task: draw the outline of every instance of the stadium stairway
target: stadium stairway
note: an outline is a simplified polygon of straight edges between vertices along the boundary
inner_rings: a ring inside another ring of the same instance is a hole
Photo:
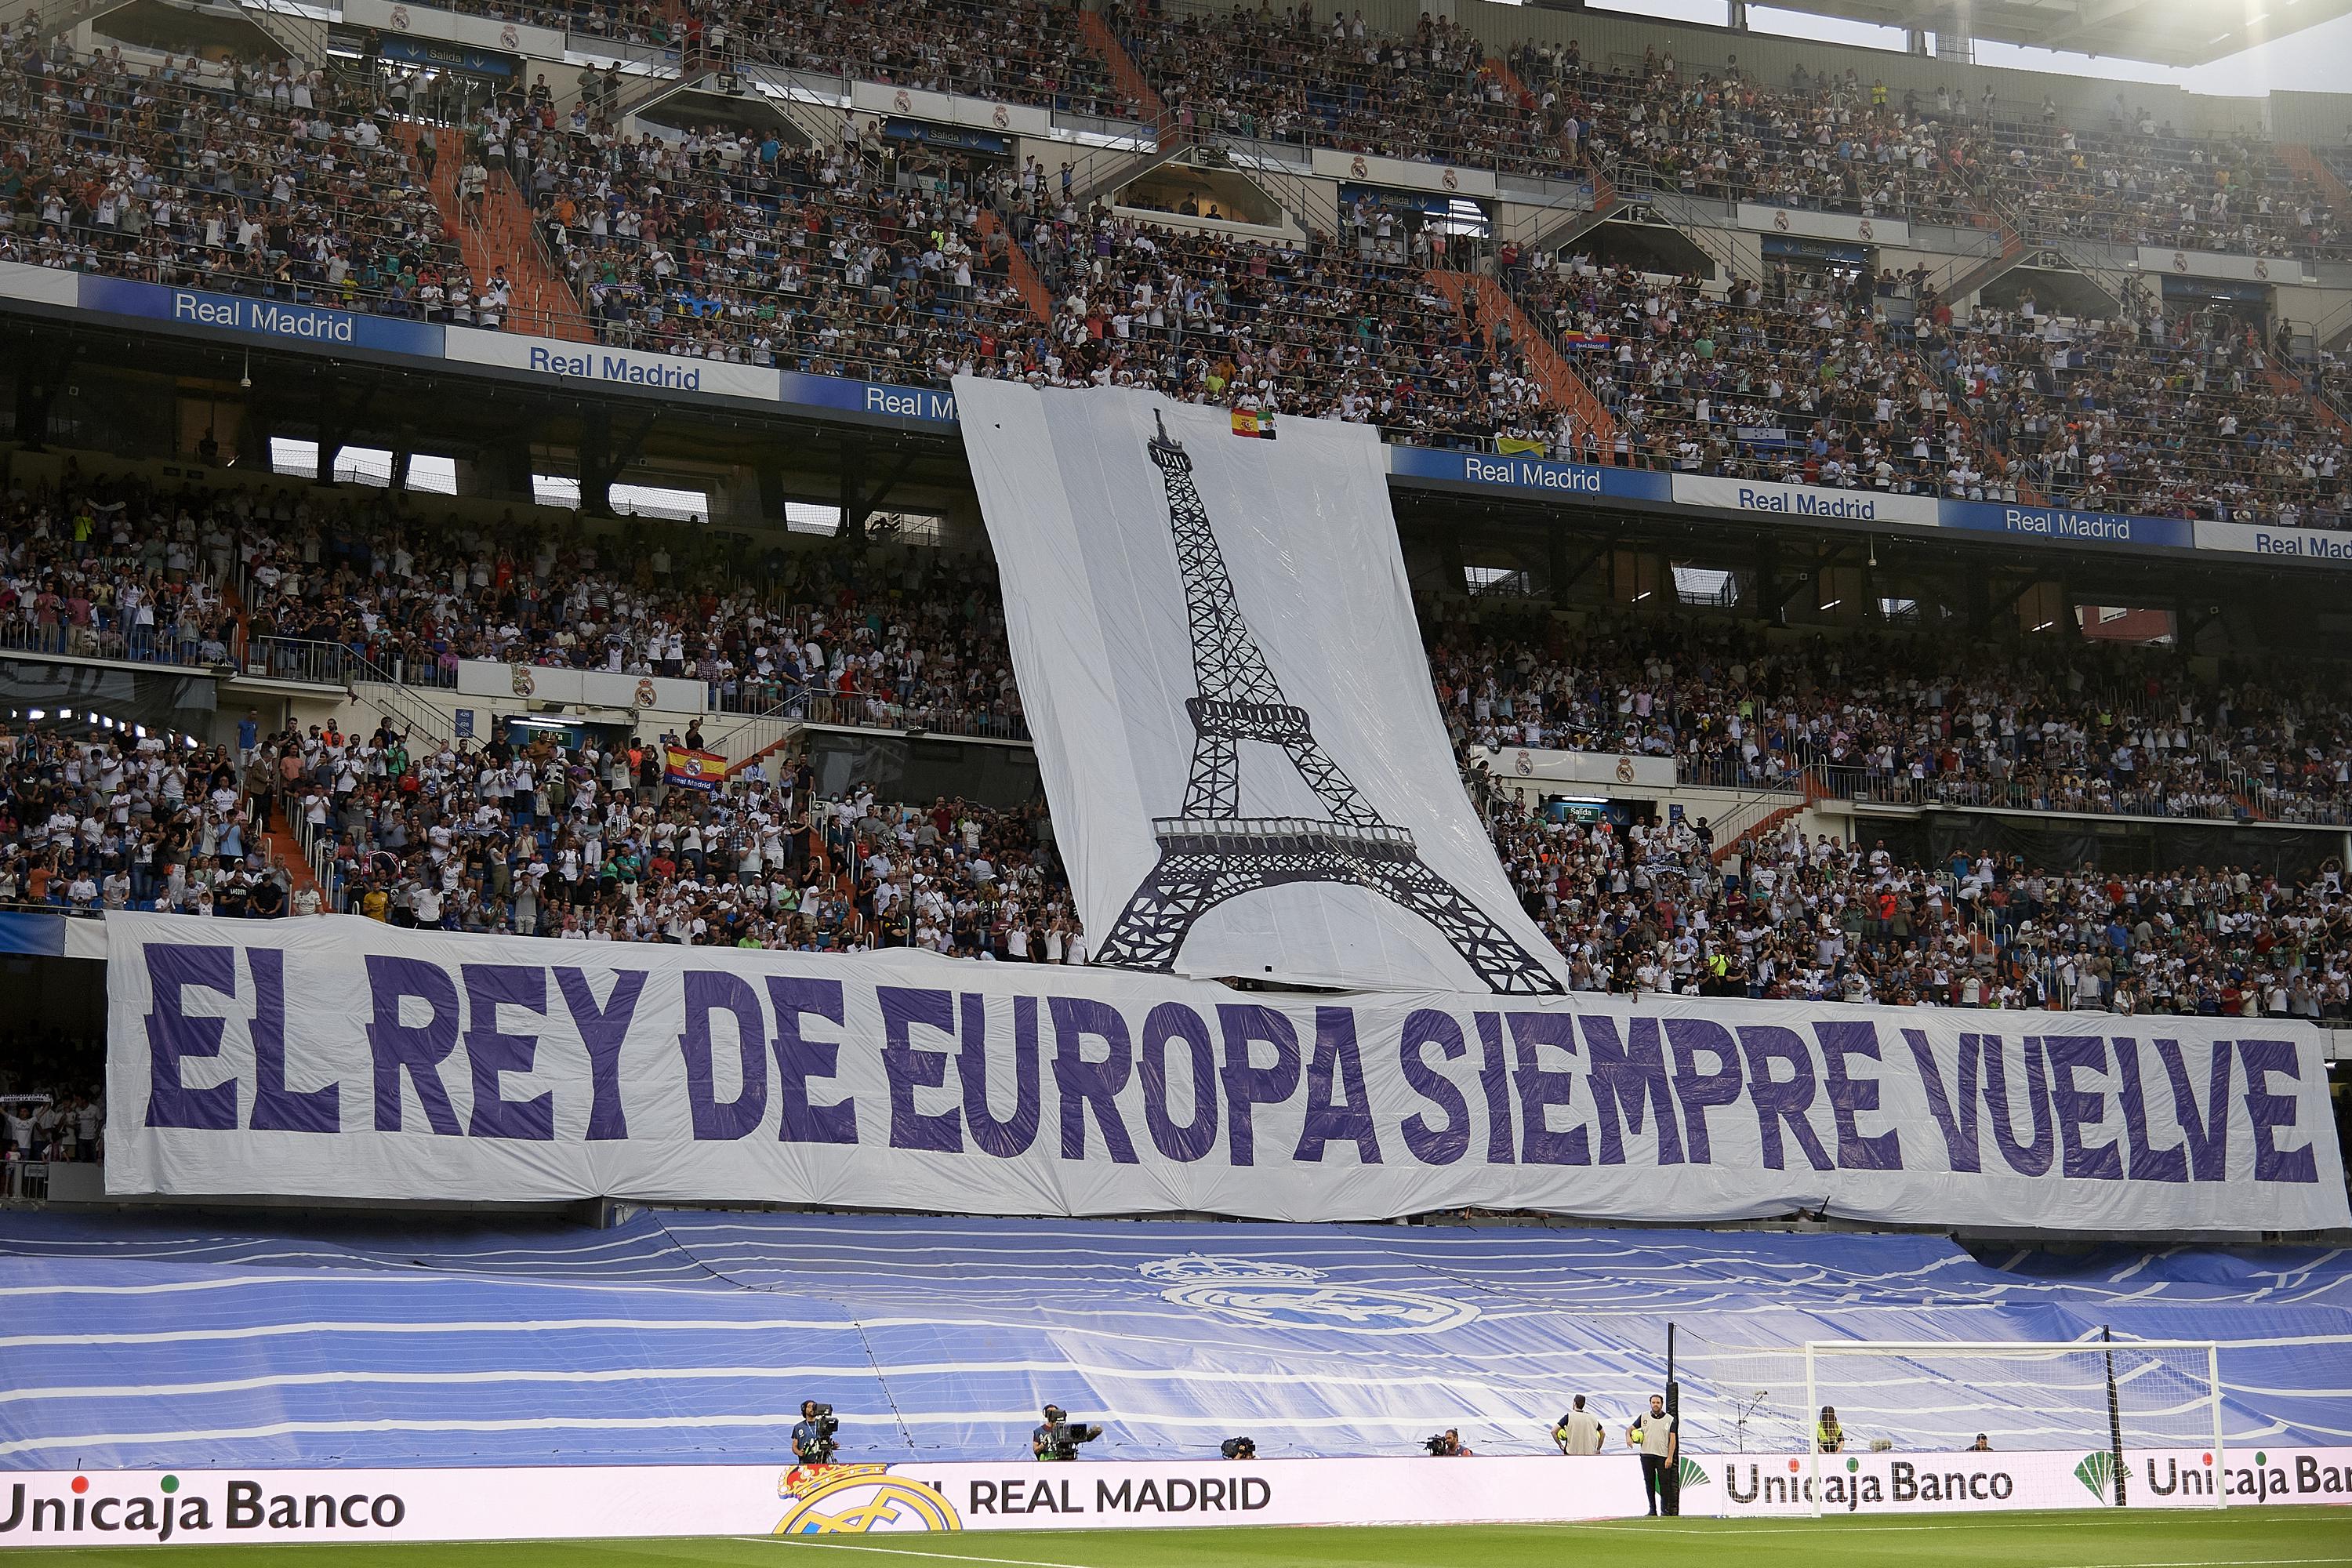
[[[2291,171],[2312,181],[2326,202],[2342,219],[2352,223],[2352,190],[2327,163],[2306,145],[2292,143],[2277,143],[2273,150]]]
[[[1612,460],[1616,425],[1609,411],[1544,333],[1496,280],[1485,275],[1433,268],[1423,275],[1458,314],[1464,313],[1465,300],[1475,299],[1481,339],[1491,343],[1496,321],[1507,323],[1513,342],[1554,405],[1567,408],[1575,417],[1580,433],[1590,431],[1599,442],[1603,462]]]
[[[593,342],[595,336],[577,300],[548,260],[528,205],[504,172],[491,174],[478,222],[465,212],[459,195],[459,177],[464,163],[461,139],[446,132],[429,190],[446,230],[457,237],[463,257],[479,291],[500,266],[506,269],[511,297],[507,330],[577,342]],[[414,154],[423,128],[417,121],[395,121],[394,133]]]
[[[1172,151],[1177,139],[1176,121],[1129,54],[1100,12],[1089,8],[1076,11],[1075,16],[1081,36],[1106,65],[1114,86],[1135,108],[1136,117],[1159,128],[1158,140],[1160,151]]]
[[[1034,267],[1020,246],[1012,243],[1007,232],[1005,247],[1009,279],[1034,315],[1040,322],[1050,326],[1054,317],[1053,301]],[[1003,224],[992,211],[982,208],[976,211],[972,225],[986,242],[1005,232]]]
[[[2265,384],[2273,391],[2288,397],[2307,400],[2316,419],[2347,438],[2352,438],[2352,425],[2327,398],[2315,395],[2314,386],[2268,362],[2266,357],[2260,374]]]
[[[291,832],[272,827],[257,836],[265,848],[268,863],[282,869],[287,877],[289,894],[308,889],[320,890],[301,843]]]
[[[1512,105],[1531,120],[1541,115],[1539,100],[1502,55],[1489,55],[1485,61],[1486,68],[1502,87]],[[1564,155],[1569,152],[1569,143],[1555,137],[1555,144]],[[1596,211],[1599,206],[1599,187],[1606,182],[1596,173]]]
[[[1045,1399],[1109,1425],[1100,1458],[1202,1455],[1228,1432],[1251,1432],[1268,1456],[1412,1453],[1424,1433],[1457,1425],[1481,1452],[1544,1454],[1555,1415],[1580,1393],[1613,1426],[1664,1384],[1666,1322],[1675,1323],[1686,1442],[1696,1452],[1732,1451],[1735,1408],[1763,1388],[1773,1397],[1743,1426],[1747,1441],[1790,1452],[1801,1440],[1802,1343],[1810,1339],[2016,1341],[2219,1339],[2230,1441],[2330,1444],[2352,1432],[2352,1395],[2335,1373],[2352,1341],[2352,1256],[2315,1247],[1974,1256],[1943,1237],[1914,1234],[1089,1221],[646,1210],[606,1229],[536,1217],[290,1216],[51,1212],[0,1212],[0,1292],[10,1303],[0,1358],[0,1468],[687,1463],[770,1458],[799,1399],[827,1398],[845,1415],[846,1458],[867,1460],[1024,1458],[1026,1434]],[[2066,1444],[2110,1432],[2106,1384],[2095,1371],[2007,1366],[1929,1373],[1880,1358],[1835,1384],[1848,1429],[1918,1451],[1960,1447],[1980,1430],[2001,1450]],[[2192,1385],[2163,1365],[2135,1363],[2119,1413],[2129,1443],[2202,1438],[2201,1353]]]

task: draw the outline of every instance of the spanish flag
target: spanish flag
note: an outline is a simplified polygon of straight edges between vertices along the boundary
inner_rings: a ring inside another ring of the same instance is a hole
[[[666,777],[668,784],[705,791],[716,791],[723,783],[728,773],[728,763],[720,753],[670,746],[666,748]]]
[[[1511,437],[1497,437],[1496,447],[1499,455],[1526,455],[1540,458],[1546,457],[1548,448],[1545,443],[1538,440]]]
[[[1234,409],[1231,416],[1231,432],[1236,436],[1269,439],[1276,439],[1276,432],[1273,416],[1252,410]]]

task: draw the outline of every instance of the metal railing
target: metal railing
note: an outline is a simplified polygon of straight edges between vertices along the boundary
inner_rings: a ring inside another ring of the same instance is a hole
[[[184,635],[171,627],[121,629],[68,624],[47,624],[14,619],[0,622],[0,650],[27,654],[203,668],[230,661],[234,651],[227,642]]]
[[[241,667],[247,675],[326,686],[349,687],[352,652],[341,644],[271,637],[247,637]]]

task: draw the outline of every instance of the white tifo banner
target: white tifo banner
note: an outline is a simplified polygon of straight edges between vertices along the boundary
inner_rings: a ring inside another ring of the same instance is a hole
[[[1274,440],[1235,435],[1232,414],[1123,390],[1042,391],[1005,381],[959,378],[955,386],[965,443],[1003,581],[1010,644],[1063,854],[1096,962],[1124,968],[1387,990],[1561,991],[1561,961],[1516,902],[1462,786],[1430,685],[1387,491],[1385,450],[1370,425],[1284,419]]]
[[[908,952],[847,956],[405,931],[352,916],[262,922],[117,913],[107,918],[110,1193],[768,1202],[1025,1215],[1199,1212],[1290,1221],[1368,1220],[1466,1206],[1633,1219],[1709,1221],[1814,1211],[1877,1221],[2109,1232],[2318,1229],[2350,1225],[2319,1033],[2303,1024],[1596,996],[1508,999],[1446,992],[1277,997],[1194,981],[1052,965],[979,963]]]
[[[1587,1458],[1348,1458],[1257,1461],[845,1465],[794,1468],[763,1465],[137,1472],[19,1472],[0,1476],[0,1547],[845,1534],[1247,1525],[1456,1524],[1599,1520],[1637,1516],[1646,1511],[1638,1460],[1630,1453]],[[1823,1512],[1927,1512],[2113,1507],[2112,1472],[2097,1454],[1893,1455],[1823,1458]],[[1687,1516],[1811,1513],[1808,1460],[1748,1455],[1692,1457],[1684,1464],[1681,1511]],[[2228,1501],[2352,1505],[2352,1448],[2295,1449],[2222,1456]],[[2195,1449],[2131,1454],[2127,1506],[2167,1508],[2210,1503],[2216,1466]]]

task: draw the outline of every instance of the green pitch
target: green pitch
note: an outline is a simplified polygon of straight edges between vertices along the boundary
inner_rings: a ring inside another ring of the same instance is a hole
[[[2063,1512],[1958,1517],[1904,1516],[1727,1521],[1696,1518],[1541,1526],[996,1532],[948,1536],[737,1538],[481,1544],[197,1546],[128,1550],[45,1549],[30,1554],[47,1568],[918,1568],[920,1558],[944,1565],[1000,1564],[1006,1568],[1558,1568],[1579,1562],[1636,1564],[1643,1568],[1846,1568],[1883,1563],[1906,1568],[2254,1568],[2259,1565],[2352,1564],[2352,1510],[2305,1507],[2102,1513]]]

